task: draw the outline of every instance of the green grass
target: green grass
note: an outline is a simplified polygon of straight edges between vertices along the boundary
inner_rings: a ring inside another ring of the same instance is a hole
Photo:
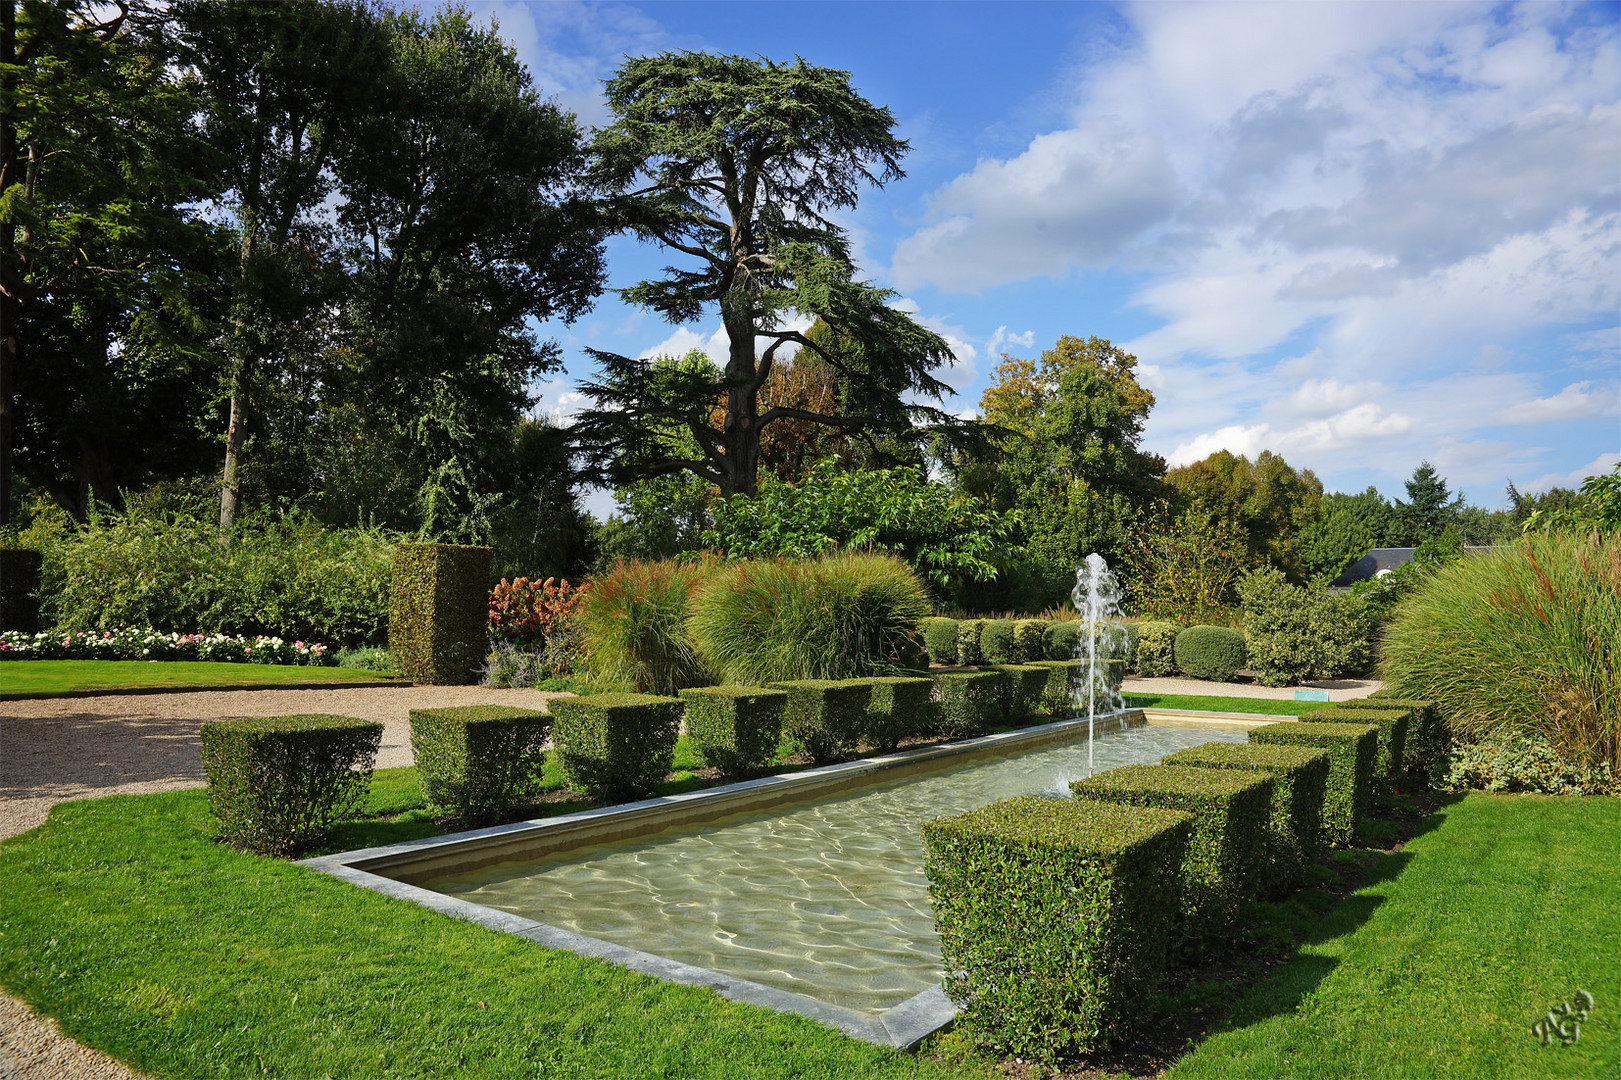
[[[397,682],[409,685],[392,674],[331,667],[210,662],[69,660],[10,660],[0,663],[0,699],[39,698],[81,693],[138,690],[236,689],[311,686],[335,686]]]
[[[1297,701],[1284,699],[1225,697],[1193,695],[1126,693],[1124,699],[1127,707],[1182,709],[1215,712],[1229,712],[1292,716],[1305,714],[1327,708],[1329,703]]]
[[[946,1066],[867,1045],[800,1018],[725,1001],[706,989],[667,984],[610,965],[440,916],[287,863],[241,853],[214,842],[202,790],[62,803],[41,828],[0,845],[0,982],[79,1040],[157,1077],[236,1076],[679,1077],[683,1076],[924,1077],[951,1075]]]
[[[1296,955],[1241,999],[1225,1023],[1171,1071],[1176,1080],[1213,1077],[1391,1078],[1408,1077],[1613,1077],[1621,1075],[1621,905],[1615,901],[1621,876],[1621,799],[1472,794],[1445,807],[1438,826],[1412,840],[1400,853],[1348,852],[1375,863],[1368,883],[1326,914]],[[1542,1046],[1528,1029],[1553,1006],[1570,999],[1579,988],[1593,994],[1597,1003],[1575,1046]]]

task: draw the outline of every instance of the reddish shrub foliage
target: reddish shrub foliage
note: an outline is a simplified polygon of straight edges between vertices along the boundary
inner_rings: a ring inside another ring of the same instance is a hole
[[[551,639],[576,613],[583,599],[585,586],[571,586],[566,579],[560,582],[550,577],[541,582],[519,577],[509,583],[505,578],[492,591],[489,603],[489,628],[492,635],[519,642],[542,643]]]

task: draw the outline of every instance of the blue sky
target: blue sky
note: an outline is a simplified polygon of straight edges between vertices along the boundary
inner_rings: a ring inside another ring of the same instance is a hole
[[[1402,482],[1424,458],[1475,503],[1497,507],[1510,480],[1526,491],[1573,485],[1621,460],[1621,5],[1418,3],[583,3],[506,1],[471,5],[496,19],[542,89],[590,125],[608,123],[599,87],[622,57],[676,48],[761,55],[847,69],[866,98],[892,109],[910,146],[905,179],[871,192],[841,221],[852,233],[863,277],[897,291],[920,320],[948,337],[959,363],[940,374],[958,392],[949,409],[972,412],[1001,353],[1033,357],[1063,334],[1104,336],[1138,357],[1140,378],[1158,395],[1143,441],[1177,466],[1222,448],[1252,456],[1266,448],[1316,472],[1328,489],[1404,495]],[[639,356],[718,346],[719,317],[678,328],[605,296],[584,320],[543,329],[563,344],[569,372],[539,387],[539,411],[563,420],[582,404],[573,387],[589,370],[583,345]],[[620,238],[608,246],[610,285],[627,286],[670,261],[659,251]]]

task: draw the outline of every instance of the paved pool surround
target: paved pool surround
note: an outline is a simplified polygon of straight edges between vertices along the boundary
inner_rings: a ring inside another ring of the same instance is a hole
[[[710,988],[723,997],[801,1015],[877,1045],[912,1050],[924,1037],[949,1025],[955,1011],[938,984],[880,1012],[863,1011],[690,964],[464,900],[423,887],[424,883],[498,864],[529,861],[597,845],[630,840],[734,815],[826,798],[855,789],[1084,738],[1089,723],[1084,717],[999,734],[548,819],[517,823],[305,860],[303,865],[375,891],[548,946],[602,959],[667,981]],[[1096,719],[1099,735],[1144,725],[1249,727],[1294,718],[1149,709],[1129,710]]]

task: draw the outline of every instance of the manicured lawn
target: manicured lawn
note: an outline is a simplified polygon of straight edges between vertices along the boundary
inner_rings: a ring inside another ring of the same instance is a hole
[[[1124,696],[1127,707],[1186,709],[1202,711],[1250,713],[1293,716],[1303,715],[1328,707],[1328,703],[1295,701],[1286,699],[1131,693],[1127,692]]]
[[[1223,1026],[1170,1072],[1178,1080],[1212,1077],[1390,1078],[1407,1077],[1616,1077],[1621,1069],[1621,799],[1472,794],[1444,808],[1439,826],[1415,839],[1400,852],[1375,857],[1386,862],[1370,883],[1329,912],[1295,957],[1245,995]],[[1552,1006],[1570,999],[1583,988],[1598,1002],[1573,1046],[1543,1046],[1529,1030]]]
[[[236,689],[407,683],[385,673],[330,667],[209,662],[70,660],[8,660],[0,664],[0,699],[56,696],[61,694],[131,690]]]

